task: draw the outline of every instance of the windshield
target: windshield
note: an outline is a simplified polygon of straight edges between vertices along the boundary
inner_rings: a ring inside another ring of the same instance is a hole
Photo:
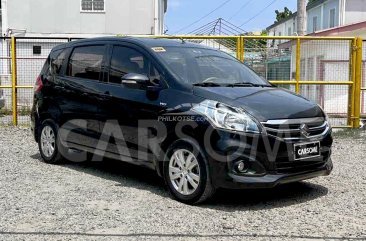
[[[192,85],[230,85],[241,84],[264,85],[266,86],[270,84],[260,77],[252,70],[231,56],[220,51],[202,48],[184,47],[164,47],[164,51],[158,51],[157,53],[164,61],[179,80]]]

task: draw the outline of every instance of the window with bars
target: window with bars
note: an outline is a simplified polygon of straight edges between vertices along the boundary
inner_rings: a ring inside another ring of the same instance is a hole
[[[105,10],[105,5],[104,0],[81,0],[81,11],[86,12],[104,12]]]

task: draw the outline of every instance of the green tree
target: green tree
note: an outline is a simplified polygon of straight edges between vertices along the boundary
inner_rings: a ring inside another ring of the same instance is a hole
[[[275,11],[276,15],[276,22],[278,22],[282,20],[287,18],[293,14],[292,11],[290,11],[286,6],[282,12],[281,12],[278,10]]]

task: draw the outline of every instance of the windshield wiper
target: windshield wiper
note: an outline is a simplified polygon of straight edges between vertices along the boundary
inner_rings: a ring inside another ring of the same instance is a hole
[[[193,84],[193,86],[208,87],[218,87],[223,86],[217,83],[209,82],[203,82],[201,83],[197,83]]]
[[[257,84],[249,82],[238,82],[236,83],[229,84],[226,86],[231,87],[270,87],[270,85],[264,84]]]

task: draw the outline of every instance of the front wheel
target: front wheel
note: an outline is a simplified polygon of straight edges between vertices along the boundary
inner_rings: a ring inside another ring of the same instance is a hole
[[[187,142],[178,141],[168,150],[166,159],[164,163],[164,178],[169,190],[175,199],[184,203],[193,204],[203,202],[213,195],[215,191],[211,183],[210,173],[209,173],[207,164],[203,158],[203,154],[199,149]]]

